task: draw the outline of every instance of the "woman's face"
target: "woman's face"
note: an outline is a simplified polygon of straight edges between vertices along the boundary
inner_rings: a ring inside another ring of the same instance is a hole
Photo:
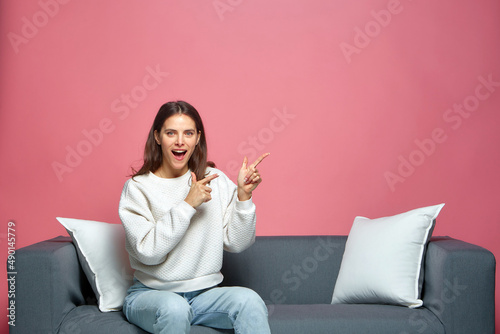
[[[160,132],[154,131],[156,141],[161,147],[163,155],[162,172],[162,176],[170,178],[178,177],[184,175],[188,170],[188,162],[200,138],[200,133],[197,131],[194,120],[188,116],[181,114],[176,114],[166,119]]]

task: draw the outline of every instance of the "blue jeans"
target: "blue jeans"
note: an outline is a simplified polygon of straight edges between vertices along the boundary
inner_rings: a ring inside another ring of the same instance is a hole
[[[234,328],[235,334],[266,334],[270,332],[266,305],[257,293],[250,289],[241,287],[217,287],[185,293],[177,293],[152,289],[135,280],[129,290],[123,306],[123,312],[129,321],[148,332],[157,334],[172,333],[189,333],[191,325],[198,325],[222,329],[229,329]]]

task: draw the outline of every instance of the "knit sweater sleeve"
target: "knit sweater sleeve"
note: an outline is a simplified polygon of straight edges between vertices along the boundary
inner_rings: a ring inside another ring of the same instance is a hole
[[[224,234],[224,249],[227,251],[236,253],[245,250],[253,244],[255,240],[256,216],[256,208],[251,199],[244,201],[239,201],[237,194],[237,186],[229,179],[226,176],[222,181],[224,180],[225,193],[227,196],[224,205],[225,205],[223,218]]]
[[[129,255],[146,265],[156,265],[164,262],[168,254],[178,243],[184,235],[196,210],[184,201],[172,207],[164,212],[153,212],[150,201],[144,189],[134,184],[133,180],[128,180],[125,184],[121,197],[119,207],[119,215],[125,230],[126,236],[126,244]]]

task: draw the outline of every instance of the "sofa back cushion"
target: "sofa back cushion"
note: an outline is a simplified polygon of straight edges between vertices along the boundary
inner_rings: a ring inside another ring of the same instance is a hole
[[[339,270],[346,241],[348,236],[258,236],[254,244],[248,249],[239,254],[225,252],[222,272],[224,276],[223,286],[243,286],[251,288],[261,296],[267,304],[329,304]]]

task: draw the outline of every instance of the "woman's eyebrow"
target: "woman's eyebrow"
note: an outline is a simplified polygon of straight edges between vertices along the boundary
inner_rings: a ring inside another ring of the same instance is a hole
[[[176,132],[179,130],[167,128],[163,131],[169,131]],[[196,132],[196,130],[194,129],[186,129],[182,131],[186,132],[190,131],[192,132]]]

